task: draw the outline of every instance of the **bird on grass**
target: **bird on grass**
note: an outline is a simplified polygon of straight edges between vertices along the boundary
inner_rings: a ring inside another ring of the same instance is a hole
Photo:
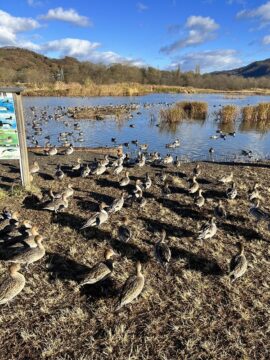
[[[123,217],[122,219],[123,225],[120,226],[118,230],[118,236],[119,240],[125,243],[129,242],[132,236],[132,233],[130,227],[126,226],[128,225],[128,221],[127,217]]]
[[[81,228],[81,230],[86,229],[84,228],[99,226],[107,221],[109,216],[108,217],[108,212],[104,209],[108,206],[103,202],[101,202],[101,203],[99,206],[99,211],[93,214],[90,218]]]
[[[125,177],[120,180],[119,185],[120,187],[124,187],[128,185],[130,181],[129,174],[129,173],[127,170],[125,173]]]
[[[66,174],[62,171],[60,163],[59,165],[58,163],[57,168],[55,174],[56,179],[60,181],[62,181],[64,179],[65,175]]]
[[[199,189],[199,184],[196,179],[196,175],[195,177],[194,175],[192,180],[193,182],[190,187],[188,191],[191,194],[195,194]]]
[[[205,199],[202,194],[203,190],[201,189],[199,189],[198,194],[198,195],[194,200],[195,207],[196,205],[199,208],[203,207],[203,206],[205,203]]]
[[[225,175],[219,179],[219,182],[223,184],[227,184],[233,182],[233,175],[234,175],[232,171],[229,175]]]
[[[215,217],[212,217],[211,221],[203,225],[199,231],[199,234],[198,239],[203,240],[209,239],[213,237],[216,233],[217,231],[217,227],[215,221]]]
[[[223,205],[222,206],[222,202],[223,201],[219,200],[218,204],[214,209],[214,213],[216,217],[225,219],[227,215],[226,211]]]
[[[43,207],[43,210],[53,211],[53,212],[57,213],[62,210],[68,208],[68,198],[67,194],[63,193],[61,197],[62,198],[55,199],[47,204]]]
[[[124,204],[124,198],[125,194],[126,193],[122,192],[121,197],[114,200],[112,204],[110,206],[108,211],[109,215],[111,213],[115,213],[121,210]]]
[[[259,199],[255,199],[254,202],[251,207],[249,211],[250,215],[254,217],[257,221],[257,223],[261,221],[266,221],[270,219],[270,214],[265,211],[259,207],[260,205],[260,201]]]
[[[118,301],[116,305],[116,311],[120,310],[122,307],[129,304],[138,297],[141,293],[144,287],[145,280],[144,276],[141,271],[141,263],[137,261],[136,268],[136,275],[133,275],[128,278],[123,287]]]
[[[40,169],[39,165],[37,161],[34,161],[33,165],[31,166],[29,170],[30,174],[34,174],[38,173]]]
[[[85,278],[83,280],[79,285],[80,288],[82,286],[94,284],[106,279],[107,278],[112,274],[114,266],[113,260],[111,259],[115,254],[113,250],[109,249],[105,251],[104,255],[105,261],[102,261],[93,266],[87,274]]]
[[[165,242],[166,234],[166,232],[163,228],[162,233],[162,235],[161,240],[158,241],[155,246],[155,256],[158,261],[166,270],[167,271],[171,257],[171,251],[169,247]]]
[[[248,263],[246,257],[244,253],[244,247],[242,243],[238,243],[237,245],[239,248],[239,253],[232,258],[230,264],[230,270],[229,277],[231,278],[231,282],[233,282],[238,278],[242,276],[243,276],[247,269]]]
[[[0,281],[0,305],[3,305],[8,303],[22,291],[25,285],[25,277],[20,273],[19,272],[20,268],[20,264],[12,264],[9,268],[9,274],[2,279]]]

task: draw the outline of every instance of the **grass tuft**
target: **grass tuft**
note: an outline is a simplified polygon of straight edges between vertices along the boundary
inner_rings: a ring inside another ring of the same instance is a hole
[[[173,106],[167,109],[161,109],[160,114],[161,121],[167,123],[176,123],[181,121],[185,119],[202,120],[205,120],[207,115],[208,108],[208,104],[205,102],[189,101],[185,101],[183,102],[179,102],[177,103]]]

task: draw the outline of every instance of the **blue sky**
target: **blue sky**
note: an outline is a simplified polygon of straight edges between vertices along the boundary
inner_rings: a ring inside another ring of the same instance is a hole
[[[125,0],[10,0],[0,5],[0,46],[15,46],[24,47],[52,57],[74,56],[79,59],[108,64],[118,62],[157,67],[161,69],[170,69],[179,65],[183,71],[192,70],[199,63],[203,72],[234,68],[258,60],[270,57],[270,1],[246,0],[145,0],[139,1]]]

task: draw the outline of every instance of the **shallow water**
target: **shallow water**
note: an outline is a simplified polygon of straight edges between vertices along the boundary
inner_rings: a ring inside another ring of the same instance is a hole
[[[221,139],[213,140],[209,137],[215,135],[219,126],[215,114],[222,105],[233,104],[240,106],[251,105],[261,102],[270,102],[270,96],[248,96],[241,98],[227,98],[223,95],[209,94],[153,94],[138,97],[91,97],[87,98],[55,97],[27,97],[23,99],[27,126],[27,135],[33,135],[31,106],[35,106],[39,110],[46,108],[48,114],[53,114],[55,107],[60,106],[64,107],[126,104],[135,103],[140,104],[140,108],[133,113],[133,119],[119,121],[108,119],[102,121],[86,120],[79,120],[81,129],[84,133],[85,142],[75,142],[78,137],[78,131],[73,130],[74,120],[66,117],[56,120],[51,120],[46,124],[42,124],[42,136],[35,136],[41,146],[45,143],[44,136],[51,135],[51,144],[59,145],[58,138],[58,132],[73,131],[74,136],[71,140],[75,146],[91,147],[104,146],[112,146],[111,138],[115,137],[119,145],[136,139],[141,143],[149,143],[149,152],[157,151],[164,155],[169,152],[188,160],[202,160],[209,159],[209,148],[213,147],[215,151],[212,157],[213,160],[230,161],[253,161],[257,159],[269,159],[270,132],[266,130],[261,131],[241,128],[240,121],[236,121],[236,137],[227,136],[226,140]],[[184,100],[193,101],[207,101],[209,105],[208,118],[204,121],[193,121],[189,120],[181,122],[176,129],[162,129],[156,126],[160,109],[171,103]],[[178,149],[168,149],[164,146],[176,139],[180,139],[181,145]],[[240,154],[242,149],[247,150],[252,150],[253,155],[250,160]],[[135,146],[130,144],[130,148],[124,151],[134,153],[138,150]],[[63,124],[66,119],[70,123],[68,127]],[[150,104],[150,108],[144,108],[143,104]],[[135,128],[129,128],[130,123],[135,124]],[[137,111],[142,112],[138,116]],[[234,129],[227,129],[228,132]]]

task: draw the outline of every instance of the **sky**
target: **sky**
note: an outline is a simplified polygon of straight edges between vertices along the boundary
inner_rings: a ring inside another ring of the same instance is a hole
[[[141,66],[151,66],[161,69],[173,69],[180,66],[182,71],[194,70],[199,64],[202,72],[208,72],[235,68],[270,57],[270,1],[248,0],[121,0],[10,0],[0,2],[0,46],[14,46],[26,48],[53,58],[71,56],[83,61],[108,64],[117,63],[126,63]]]

